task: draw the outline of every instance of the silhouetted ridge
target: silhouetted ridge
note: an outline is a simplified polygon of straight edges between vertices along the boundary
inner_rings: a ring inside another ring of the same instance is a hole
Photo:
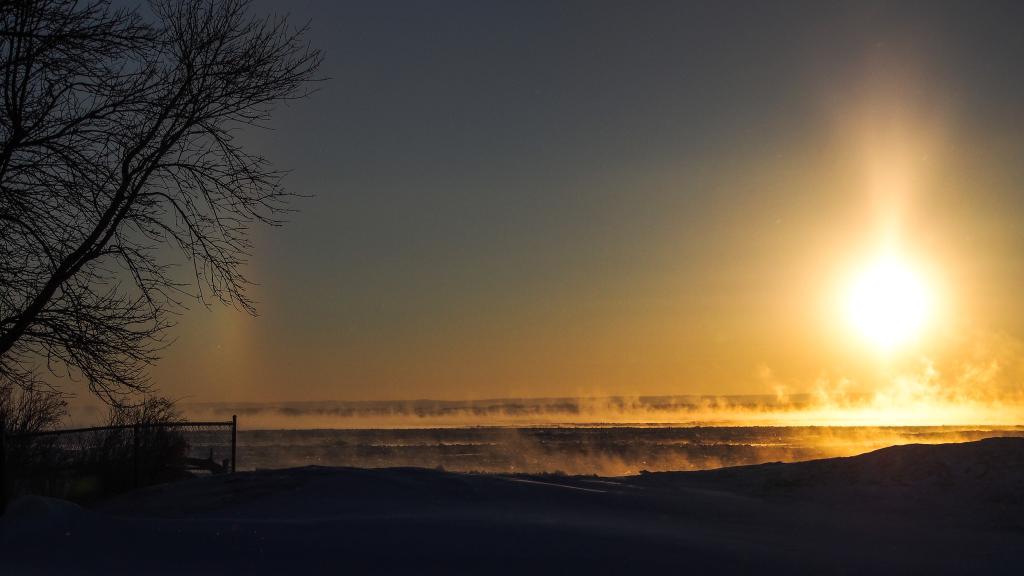
[[[927,488],[941,488],[946,496],[951,489],[985,494],[994,497],[1008,497],[1024,490],[1024,438],[998,437],[969,442],[933,445],[915,444],[888,447],[852,457],[832,458],[793,463],[774,463],[691,472],[646,474],[642,477],[645,484],[669,485],[675,483],[682,485],[694,484],[722,489],[729,488],[753,493],[784,491],[831,491],[847,489],[896,488],[912,489],[915,497],[938,496],[938,492]]]

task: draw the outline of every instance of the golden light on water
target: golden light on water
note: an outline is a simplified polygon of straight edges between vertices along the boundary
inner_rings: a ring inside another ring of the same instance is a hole
[[[859,273],[849,290],[846,311],[849,323],[860,336],[881,350],[888,351],[913,341],[919,337],[929,318],[932,306],[931,293],[921,277],[908,264],[893,256],[886,256],[874,262]]]

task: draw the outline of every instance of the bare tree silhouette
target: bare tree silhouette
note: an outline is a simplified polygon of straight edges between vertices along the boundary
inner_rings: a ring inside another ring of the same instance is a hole
[[[177,310],[193,297],[204,303],[218,300],[254,313],[242,269],[250,252],[249,228],[256,223],[278,225],[292,195],[281,187],[281,175],[264,158],[244,150],[233,136],[240,127],[262,125],[275,103],[309,94],[321,57],[283,17],[252,18],[247,0],[156,0],[145,10],[117,9],[104,0],[83,3],[70,0],[0,0],[0,382],[29,389],[46,387],[47,371],[61,377],[84,377],[93,392],[111,404],[153,387],[146,370],[167,342],[165,332]],[[183,276],[172,271],[185,261],[193,274]]]

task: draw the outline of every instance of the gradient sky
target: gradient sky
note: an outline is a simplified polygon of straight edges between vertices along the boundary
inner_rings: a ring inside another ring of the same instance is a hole
[[[1024,73],[1024,6],[1018,2],[814,2],[289,2],[295,22],[311,20],[310,42],[324,50],[326,81],[315,96],[279,109],[271,131],[243,136],[280,167],[290,169],[288,188],[314,196],[296,203],[299,211],[283,229],[259,230],[251,270],[261,315],[254,319],[231,309],[195,307],[181,317],[174,345],[153,372],[164,393],[193,400],[440,399],[617,394],[764,393],[777,381],[799,391],[821,377],[850,376],[868,388],[880,362],[850,338],[835,298],[845,276],[889,235],[934,280],[942,312],[931,328],[929,345],[948,350],[977,333],[1014,342],[1024,334],[1024,225]],[[256,10],[274,10],[275,2],[260,2]]]

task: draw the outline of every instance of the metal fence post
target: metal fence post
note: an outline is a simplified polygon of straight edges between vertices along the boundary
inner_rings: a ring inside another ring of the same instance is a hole
[[[140,442],[139,433],[139,427],[137,424],[132,426],[133,434],[133,456],[134,478],[134,488],[138,488],[140,484],[139,479],[140,474],[139,455]]]
[[[6,431],[0,429],[0,515],[5,512],[8,495],[8,493],[7,449],[6,445],[7,443]]]
[[[231,471],[233,474],[236,470],[236,461],[237,429],[237,415],[232,415],[231,452]]]

